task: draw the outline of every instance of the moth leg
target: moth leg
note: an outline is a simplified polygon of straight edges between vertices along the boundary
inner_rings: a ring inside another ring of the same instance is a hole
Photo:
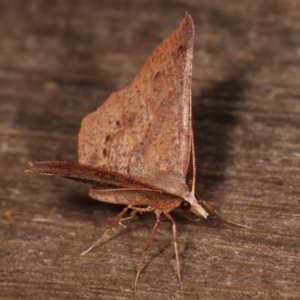
[[[181,286],[181,291],[183,288],[183,286],[180,273],[180,267],[178,251],[177,244],[177,234],[176,223],[172,216],[167,212],[163,211],[164,215],[172,222],[173,238],[174,247],[176,260],[176,266],[178,279]]]
[[[138,269],[136,277],[134,289],[136,293],[137,283],[141,272],[142,266],[146,252],[149,248],[156,232],[159,224],[160,223],[160,219],[161,211],[157,210],[155,210],[156,217],[156,221],[150,234],[148,238],[144,247],[143,246],[143,251],[142,256],[140,260]]]
[[[136,210],[132,210],[132,211],[128,217],[122,218],[119,222],[119,224],[123,226],[124,227],[126,226],[121,223],[121,222],[133,219],[135,216],[137,212]]]
[[[82,253],[81,252],[81,256],[82,256],[86,254],[98,245],[101,241],[104,236],[118,223],[128,210],[128,209],[132,208],[130,206],[126,206],[119,214],[111,223],[101,236],[95,243]]]
[[[246,229],[251,229],[251,227],[237,223],[235,223],[224,218],[210,203],[204,200],[200,200],[200,204],[201,204],[207,209],[210,214],[217,216],[223,221],[226,223],[239,227],[248,228]]]

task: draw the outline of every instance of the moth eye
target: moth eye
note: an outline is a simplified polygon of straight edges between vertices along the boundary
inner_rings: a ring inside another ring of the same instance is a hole
[[[181,209],[185,210],[189,210],[191,208],[191,204],[187,201],[182,201],[180,206],[181,208]]]

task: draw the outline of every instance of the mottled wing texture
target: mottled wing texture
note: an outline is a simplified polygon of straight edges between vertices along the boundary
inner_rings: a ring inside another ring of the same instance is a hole
[[[79,135],[79,163],[105,169],[123,174],[127,176],[144,180],[159,187],[164,187],[169,192],[176,192],[180,184],[184,190],[185,179],[189,163],[191,144],[191,85],[192,57],[194,33],[194,26],[191,16],[187,14],[177,29],[159,45],[155,49],[131,84],[123,89],[112,94],[98,110],[84,118]]]

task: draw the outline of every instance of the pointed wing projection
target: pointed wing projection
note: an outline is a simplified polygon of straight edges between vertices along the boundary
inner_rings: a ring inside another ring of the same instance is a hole
[[[161,191],[145,183],[136,181],[118,173],[110,172],[105,170],[83,165],[76,163],[78,162],[60,161],[43,161],[39,162],[35,162],[31,163],[26,167],[25,172],[30,173],[38,173],[44,175],[55,175],[88,183],[92,183],[99,187],[112,188],[116,189],[121,188],[127,188],[139,190],[153,190],[158,192],[162,192]]]

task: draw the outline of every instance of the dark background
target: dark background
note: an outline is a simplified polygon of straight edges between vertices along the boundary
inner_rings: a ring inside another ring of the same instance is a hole
[[[113,92],[129,84],[155,46],[175,29],[187,10],[193,16],[196,29],[193,66],[193,116],[197,155],[198,177],[197,194],[212,203],[230,220],[251,226],[253,230],[234,227],[213,219],[208,221],[191,222],[178,213],[173,213],[178,225],[178,240],[184,288],[181,292],[176,276],[170,221],[164,219],[146,257],[145,266],[139,281],[137,299],[298,299],[300,292],[300,246],[299,242],[300,222],[300,87],[300,2],[296,0],[240,1],[153,0],[119,1],[66,0],[58,1],[26,0],[0,0],[0,222],[0,299],[134,299],[133,286],[142,248],[155,220],[154,214],[144,214],[127,223],[127,228],[118,227],[100,247],[83,257],[78,255],[98,238],[108,224],[120,211],[121,207],[90,200],[87,195],[87,186],[66,179],[45,177],[23,173],[23,167],[31,160],[77,160],[77,136],[82,118],[94,110]]]

